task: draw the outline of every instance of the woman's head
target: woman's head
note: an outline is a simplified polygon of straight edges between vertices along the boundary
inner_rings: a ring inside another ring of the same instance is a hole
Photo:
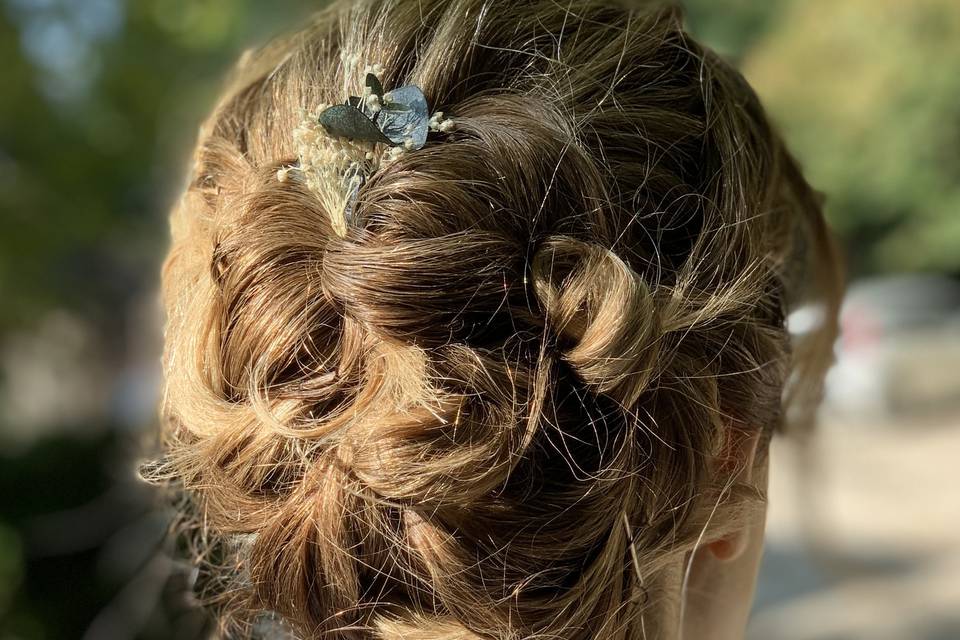
[[[816,198],[770,127],[753,93],[736,72],[685,34],[678,11],[649,3],[631,11],[605,1],[366,0],[334,3],[305,29],[242,59],[232,84],[201,132],[189,188],[171,216],[173,243],[164,271],[166,331],[165,458],[151,472],[175,486],[186,540],[202,568],[199,590],[229,626],[253,631],[268,623],[305,637],[410,638],[670,638],[680,614],[683,573],[696,549],[745,528],[762,504],[762,461],[767,437],[784,421],[784,394],[790,374],[815,391],[822,349],[792,349],[783,321],[791,306],[814,295],[827,301],[820,347],[832,341],[835,267]],[[294,170],[278,181],[277,170],[297,163],[294,133],[305,111],[344,99],[363,85],[362,73],[343,59],[382,65],[384,85],[417,84],[433,107],[453,116],[457,128],[374,172],[359,191],[347,235],[335,233],[323,199]]]

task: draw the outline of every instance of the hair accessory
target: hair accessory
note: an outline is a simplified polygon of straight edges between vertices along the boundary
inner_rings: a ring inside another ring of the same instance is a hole
[[[350,96],[344,104],[322,105],[317,114],[309,114],[293,134],[299,157],[299,169],[307,186],[320,198],[331,217],[331,223],[336,233],[343,238],[353,217],[354,204],[359,191],[370,175],[381,167],[393,162],[407,152],[421,149],[426,143],[429,132],[448,132],[454,129],[453,120],[445,119],[442,112],[430,114],[425,96],[419,87],[410,84],[385,93],[378,75],[383,69],[378,65],[366,69],[363,96]],[[291,167],[278,170],[277,179],[282,182],[288,181]],[[344,63],[357,64],[355,59],[347,58]]]

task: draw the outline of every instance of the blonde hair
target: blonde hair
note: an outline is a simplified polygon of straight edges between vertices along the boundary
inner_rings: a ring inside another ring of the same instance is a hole
[[[164,455],[146,474],[169,485],[176,496],[181,534],[201,572],[198,589],[228,634],[252,635],[282,628],[303,637],[402,639],[635,638],[658,628],[666,569],[692,549],[703,531],[735,526],[738,512],[761,497],[735,483],[728,452],[735,431],[768,433],[783,423],[784,395],[794,388],[798,406],[812,406],[835,329],[838,267],[817,200],[740,74],[685,34],[679,10],[650,3],[634,10],[604,0],[365,0],[334,3],[303,30],[246,57],[201,134],[190,185],[171,217],[172,246],[162,274],[166,310]],[[297,162],[293,134],[305,109],[341,101],[364,80],[341,60],[344,53],[384,67],[384,85],[417,84],[433,107],[454,116],[457,128],[374,173],[359,192],[352,225],[342,239],[331,227],[331,215],[294,170],[278,181],[276,172]],[[801,300],[820,301],[825,322],[802,350],[792,350],[784,316]]]

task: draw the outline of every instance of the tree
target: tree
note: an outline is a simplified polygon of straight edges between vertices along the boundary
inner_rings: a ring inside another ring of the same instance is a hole
[[[861,273],[906,270],[960,271],[960,80],[960,4],[953,0],[844,0],[793,0],[763,38],[746,55],[745,70],[799,155],[812,182],[828,195],[828,216],[845,243],[853,271]]]

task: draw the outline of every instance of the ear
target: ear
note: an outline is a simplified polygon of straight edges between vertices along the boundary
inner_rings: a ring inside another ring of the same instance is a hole
[[[734,425],[727,433],[727,437],[718,459],[718,473],[732,483],[745,484],[753,484],[756,475],[755,471],[762,434],[762,429],[748,429]],[[728,562],[738,559],[747,548],[750,542],[750,527],[745,527],[709,542],[703,546],[716,560]]]
[[[740,425],[732,425],[726,432],[725,440],[717,457],[717,473],[733,482],[750,484],[753,479],[760,443],[763,437],[762,429],[750,429]]]

